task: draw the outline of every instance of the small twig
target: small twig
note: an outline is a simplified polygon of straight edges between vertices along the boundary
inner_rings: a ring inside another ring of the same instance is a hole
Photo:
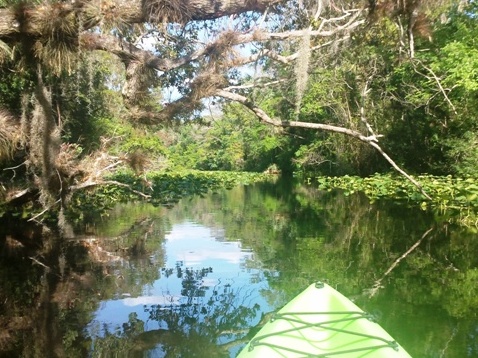
[[[431,74],[431,76],[436,83],[440,91],[444,97],[446,101],[450,106],[455,114],[456,115],[458,115],[457,111],[455,107],[449,98],[444,89],[438,77],[431,68],[427,67],[422,61],[415,59],[414,60],[418,63]],[[425,75],[424,74],[420,72],[415,68],[415,71],[419,74],[429,79],[430,79],[430,77]]]
[[[119,165],[123,163],[123,162],[121,159],[120,161],[113,163],[109,165],[104,168],[99,170],[98,173],[100,173],[106,171]]]
[[[376,138],[378,137],[374,132],[373,128],[372,127],[368,122],[365,112],[365,104],[367,97],[371,90],[368,86],[369,86],[369,83],[373,78],[375,71],[375,67],[374,65],[374,70],[372,75],[369,76],[365,82],[365,84],[361,94],[362,98],[360,108],[360,118],[362,122],[365,126],[370,136],[372,136]]]
[[[232,86],[230,86],[223,89],[227,91],[243,89],[256,88],[260,87],[261,88],[270,86],[281,83],[287,81],[283,79],[282,80],[278,80],[264,83],[254,83],[242,85]]]
[[[56,172],[59,180],[60,186],[59,191],[60,196],[63,191],[63,184],[61,174],[60,174],[58,169],[55,169]]]
[[[263,14],[260,19],[258,25],[257,23],[256,28],[261,28],[265,21],[269,11],[269,7],[268,7]],[[254,29],[249,30],[251,31]]]
[[[3,169],[4,171],[9,170],[13,170],[18,168],[22,166],[22,165],[26,165],[26,162],[24,162],[16,166],[12,167],[8,167]]]
[[[20,198],[25,195],[29,194],[32,190],[31,188],[27,188],[25,189],[20,191],[12,195],[10,199],[7,201],[12,201],[16,199]]]
[[[34,221],[39,217],[43,215],[43,214],[49,210],[55,205],[61,202],[59,198],[55,203],[49,206],[42,211],[26,221],[29,221],[27,222]]]
[[[12,170],[14,174],[13,175],[11,179],[9,180],[12,181],[16,177],[16,173],[15,169],[17,169],[22,166],[27,164],[25,160],[24,162],[16,166],[12,167],[5,168],[3,169],[4,171],[8,170]]]
[[[29,260],[30,259],[35,263],[41,266],[42,266],[48,270],[51,270],[50,267],[49,267],[38,260],[36,258],[32,257],[29,256]]]
[[[107,184],[111,184],[127,188],[128,189],[134,193],[147,199],[151,198],[151,196],[142,192],[136,190],[132,188],[128,185],[120,182],[114,181],[106,181],[103,183]]]
[[[105,185],[115,185],[129,189],[132,192],[147,199],[151,198],[151,196],[142,192],[136,190],[132,188],[128,185],[120,182],[111,180],[106,180],[108,181],[100,181],[98,182],[88,181],[78,185],[71,186],[70,189],[71,191],[78,190],[94,186]]]
[[[274,51],[267,49],[263,49],[260,53],[239,59],[236,59],[236,62],[244,65],[245,64],[257,61],[263,57],[268,57],[273,60],[277,61],[284,64],[289,64],[293,61],[297,60],[299,56],[298,52],[287,56],[284,56],[274,52]],[[336,44],[340,42],[344,41],[350,38],[350,35],[344,35],[342,38],[325,42],[325,43],[311,47],[309,51],[315,51],[335,43]]]

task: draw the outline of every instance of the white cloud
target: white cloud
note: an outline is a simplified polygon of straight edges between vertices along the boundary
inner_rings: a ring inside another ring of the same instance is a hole
[[[126,306],[150,305],[179,305],[180,296],[140,296],[133,298],[126,298],[122,300],[123,304]]]

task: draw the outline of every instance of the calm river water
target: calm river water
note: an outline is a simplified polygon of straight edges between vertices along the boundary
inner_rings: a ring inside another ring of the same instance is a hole
[[[287,183],[262,183],[211,193],[206,196],[182,199],[174,208],[155,207],[142,203],[119,204],[106,216],[89,221],[85,227],[77,228],[75,238],[66,242],[52,239],[41,252],[29,253],[7,235],[0,263],[0,356],[49,357],[234,357],[272,313],[314,281],[324,280],[377,317],[379,323],[414,357],[478,357],[478,238],[475,230],[459,228],[435,221],[434,214],[389,203],[370,204],[362,195],[345,196],[338,192],[321,192],[310,186],[293,186]]]

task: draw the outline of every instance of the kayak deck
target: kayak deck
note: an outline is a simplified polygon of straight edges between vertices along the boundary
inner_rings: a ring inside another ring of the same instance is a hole
[[[319,282],[310,286],[280,310],[258,333],[239,354],[238,358],[265,357],[263,358],[284,357],[328,357],[332,356],[352,358],[360,357],[375,358],[411,357],[381,326],[374,322],[372,316],[364,312],[348,299],[327,284]]]

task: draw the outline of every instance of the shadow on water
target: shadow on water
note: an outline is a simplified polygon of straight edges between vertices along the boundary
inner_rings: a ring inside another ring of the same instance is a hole
[[[289,181],[263,183],[214,192],[206,196],[183,199],[172,209],[157,208],[141,203],[122,204],[77,232],[74,239],[63,241],[46,232],[38,241],[38,227],[21,225],[9,218],[0,225],[0,356],[49,357],[119,356],[192,357],[233,357],[275,311],[313,281],[326,280],[364,309],[374,313],[382,326],[415,357],[478,357],[478,257],[478,240],[475,232],[436,221],[432,213],[384,202],[371,204],[360,194],[345,196],[339,192],[321,192],[310,186],[298,186]]]

